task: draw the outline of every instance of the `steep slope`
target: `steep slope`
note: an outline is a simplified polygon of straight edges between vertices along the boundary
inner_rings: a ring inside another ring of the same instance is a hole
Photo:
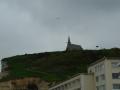
[[[8,66],[7,70],[9,71],[9,75],[6,77],[2,79],[5,80],[18,78],[29,77],[39,77],[49,82],[57,81],[61,81],[66,79],[78,73],[83,73],[87,72],[87,67],[93,62],[105,56],[108,57],[120,57],[120,49],[116,48],[112,49],[108,49],[98,50],[86,50],[80,51],[64,52],[66,51],[60,52],[48,52],[44,53],[32,54],[19,55],[7,58],[5,58],[1,61],[6,61],[8,65]]]

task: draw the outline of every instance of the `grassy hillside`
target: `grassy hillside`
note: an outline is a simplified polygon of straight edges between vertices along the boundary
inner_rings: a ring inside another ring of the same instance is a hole
[[[83,73],[87,72],[87,68],[89,65],[91,63],[105,56],[108,57],[120,57],[120,49],[116,48],[114,48],[112,49],[94,50],[85,50],[81,51],[65,52],[66,51],[60,52],[49,52],[43,53],[31,54],[19,55],[7,58],[4,58],[3,61],[7,61],[9,67],[6,69],[8,69],[10,73],[4,80],[11,79],[26,77],[32,77],[30,76],[39,77],[45,80],[50,82],[57,81],[61,81],[66,79],[78,73]]]

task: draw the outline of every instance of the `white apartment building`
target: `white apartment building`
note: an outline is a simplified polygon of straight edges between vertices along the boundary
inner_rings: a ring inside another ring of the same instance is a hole
[[[96,90],[120,90],[120,58],[105,58],[107,57],[103,58],[90,65],[90,67],[88,69],[88,73],[94,73],[95,82]]]
[[[88,68],[88,74],[80,74],[70,79],[56,85],[48,89],[51,90],[120,90],[120,58],[105,58],[107,57],[103,58],[91,64]]]
[[[95,90],[95,86],[94,88],[93,83],[90,82],[94,82],[94,79],[93,74],[82,74],[78,75],[70,79],[56,85],[48,89],[51,90]]]

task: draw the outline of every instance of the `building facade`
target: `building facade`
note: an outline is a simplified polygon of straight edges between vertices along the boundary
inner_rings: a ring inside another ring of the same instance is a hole
[[[94,82],[94,78],[92,74],[87,75],[89,74],[81,74],[79,75],[78,75],[68,80],[66,80],[66,81],[56,85],[48,89],[51,90],[93,90],[96,88],[92,85],[94,84],[90,82]]]
[[[120,58],[103,58],[91,64],[88,68],[88,74],[81,74],[66,81],[54,86],[49,89],[50,90],[120,90]]]
[[[90,65],[90,67],[88,69],[88,73],[94,73],[95,82],[96,90],[120,90],[120,59],[118,58],[104,58],[100,60],[99,60],[96,62]]]

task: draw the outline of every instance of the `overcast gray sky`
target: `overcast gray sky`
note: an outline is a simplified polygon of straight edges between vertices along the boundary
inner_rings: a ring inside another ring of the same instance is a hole
[[[10,56],[15,55],[29,53],[34,53],[50,51],[60,51],[65,49],[68,36],[69,34],[71,37],[71,41],[74,43],[82,45],[83,48],[88,49],[95,49],[95,46],[98,45],[102,48],[105,48],[120,47],[120,0],[0,0],[0,54],[1,58]]]

